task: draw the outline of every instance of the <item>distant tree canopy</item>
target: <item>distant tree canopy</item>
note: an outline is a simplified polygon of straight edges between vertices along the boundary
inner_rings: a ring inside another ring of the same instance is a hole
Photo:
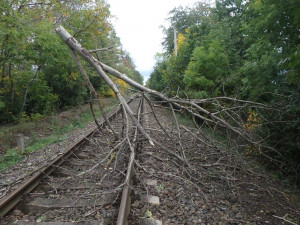
[[[29,0],[6,0],[1,2],[0,13],[0,124],[16,122],[23,117],[29,117],[34,114],[46,114],[53,111],[81,103],[88,98],[89,94],[67,48],[56,34],[54,28],[61,24],[67,28],[76,38],[82,42],[87,49],[96,49],[113,46],[113,51],[102,51],[97,53],[97,57],[107,64],[124,70],[130,77],[142,83],[142,76],[135,70],[135,66],[127,52],[121,51],[121,44],[110,22],[110,15],[109,6],[105,0],[74,0],[68,1],[46,0],[37,1]],[[91,80],[97,90],[100,94],[105,95],[109,94],[109,89],[100,79],[93,70],[86,67]]]
[[[189,98],[204,98],[222,96],[235,97],[245,100],[252,100],[276,107],[281,110],[276,114],[260,113],[260,118],[267,124],[259,131],[266,137],[271,134],[269,144],[275,147],[282,154],[281,159],[288,162],[288,171],[300,171],[300,95],[300,0],[217,0],[214,7],[200,2],[191,7],[178,7],[169,12],[170,27],[163,28],[164,36],[163,46],[165,51],[159,59],[147,83],[149,87],[160,91],[164,88],[165,92],[170,95],[189,96]],[[174,56],[173,26],[179,33],[177,38],[178,56]],[[268,120],[279,121],[276,125],[268,125]]]

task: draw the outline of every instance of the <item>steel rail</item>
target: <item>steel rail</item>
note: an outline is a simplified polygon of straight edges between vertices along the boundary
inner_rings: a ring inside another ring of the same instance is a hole
[[[39,171],[35,173],[35,174],[20,185],[17,189],[12,192],[7,196],[0,200],[0,218],[3,217],[19,203],[23,195],[29,193],[36,188],[43,179],[48,176],[53,172],[55,168],[59,167],[67,158],[71,156],[73,151],[78,148],[85,144],[88,138],[94,134],[98,128],[97,127],[90,130],[84,137],[72,144],[67,147],[67,150],[45,166],[41,167]],[[110,120],[114,119],[117,115],[122,109],[119,105],[114,112],[110,115],[108,119]],[[102,129],[107,123],[103,120],[100,125]],[[132,102],[137,96],[136,95],[128,101],[128,103]]]
[[[132,145],[133,151],[131,153],[129,158],[130,160],[128,164],[125,182],[122,193],[121,201],[118,214],[117,225],[127,225],[128,223],[128,217],[130,210],[131,198],[132,180],[134,168],[135,151],[137,147],[137,138],[139,131],[138,133],[138,128],[136,127],[133,139],[133,147]],[[144,97],[142,96],[141,98],[137,116],[138,116],[137,120],[140,122],[143,109],[144,105]]]

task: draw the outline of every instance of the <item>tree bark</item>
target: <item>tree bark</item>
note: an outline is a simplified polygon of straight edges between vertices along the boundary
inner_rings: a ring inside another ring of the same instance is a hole
[[[134,115],[134,114],[121,94],[116,86],[103,70],[102,67],[101,63],[94,57],[93,57],[91,53],[81,46],[69,33],[61,26],[56,29],[57,34],[64,40],[67,45],[76,51],[88,62],[93,66],[100,76],[113,91],[120,102],[121,103],[128,114],[145,138],[148,140],[151,145],[155,145],[154,144],[152,140],[141,125],[137,120]]]

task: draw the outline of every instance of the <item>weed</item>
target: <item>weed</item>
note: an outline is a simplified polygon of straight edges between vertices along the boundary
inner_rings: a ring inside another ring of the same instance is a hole
[[[47,218],[45,215],[41,215],[43,216],[38,217],[36,221],[37,222],[39,223],[43,221]]]
[[[31,142],[25,149],[25,153],[30,153],[38,149],[41,149],[48,145],[48,144],[55,143],[59,142],[65,139],[66,139],[66,137],[62,138],[56,135],[52,135],[45,137],[46,138],[37,139]]]
[[[156,185],[155,188],[157,191],[162,191],[164,189],[162,185],[160,184],[158,185]]]
[[[0,171],[1,171],[5,168],[15,164],[16,163],[21,160],[22,156],[21,155],[17,150],[18,149],[11,149],[7,151],[6,151],[4,155],[1,157],[0,162]]]
[[[31,114],[31,120],[34,121],[39,121],[45,117],[45,116],[38,113],[33,113],[35,114]]]
[[[151,211],[147,209],[147,211],[145,213],[145,217],[150,218],[152,218],[152,212]]]

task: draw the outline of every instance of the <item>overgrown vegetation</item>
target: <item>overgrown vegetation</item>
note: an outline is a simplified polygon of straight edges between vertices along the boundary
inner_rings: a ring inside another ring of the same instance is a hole
[[[55,33],[54,28],[61,25],[68,29],[72,35],[84,42],[85,47],[90,50],[111,47],[110,51],[101,51],[96,53],[98,57],[108,65],[112,65],[125,72],[133,79],[141,83],[143,82],[142,77],[135,69],[135,65],[127,52],[122,49],[121,44],[110,21],[111,17],[109,7],[105,0],[75,0],[69,1],[43,0],[37,2],[32,0],[6,0],[1,2],[0,13],[0,124],[17,123],[23,120],[34,118],[36,114],[44,115],[79,104],[89,99],[89,93],[81,76],[69,53],[68,49]],[[103,96],[110,96],[110,90],[93,70],[88,67],[87,72],[96,90]]]
[[[83,128],[94,119],[91,113],[88,105],[83,105],[80,108],[76,107],[60,113],[42,118],[35,121],[29,121],[12,126],[2,128],[0,131],[0,140],[2,149],[4,153],[0,158],[0,171],[14,164],[32,152],[43,148],[49,144],[60,142],[67,139],[69,133],[77,129]],[[25,152],[20,152],[16,147],[16,140],[19,133],[24,134],[26,138],[25,143],[26,143]],[[105,99],[105,112],[110,111],[117,103],[116,99],[110,98],[112,99]],[[101,116],[99,109],[95,107],[95,114],[97,117]]]
[[[300,30],[300,2],[296,0],[253,0],[249,1],[241,0],[217,0],[215,7],[202,3],[198,3],[191,7],[184,8],[180,7],[172,10],[168,19],[170,23],[169,27],[164,28],[165,37],[163,43],[165,51],[157,55],[157,63],[146,86],[159,91],[164,91],[167,95],[193,99],[204,99],[225,96],[264,104],[270,108],[259,108],[253,109],[246,107],[238,112],[242,116],[244,124],[243,128],[262,137],[265,142],[278,152],[265,150],[272,159],[283,162],[278,169],[285,174],[293,174],[297,178],[300,171],[300,116],[300,85],[300,46],[299,42]],[[174,53],[173,30],[174,26],[179,34],[177,38],[178,53],[177,58]],[[260,150],[250,147],[245,150],[247,154],[252,154],[260,156]],[[215,106],[199,104],[208,110],[219,107],[216,100]],[[226,116],[226,111],[218,115]],[[231,103],[227,102],[229,108]]]

